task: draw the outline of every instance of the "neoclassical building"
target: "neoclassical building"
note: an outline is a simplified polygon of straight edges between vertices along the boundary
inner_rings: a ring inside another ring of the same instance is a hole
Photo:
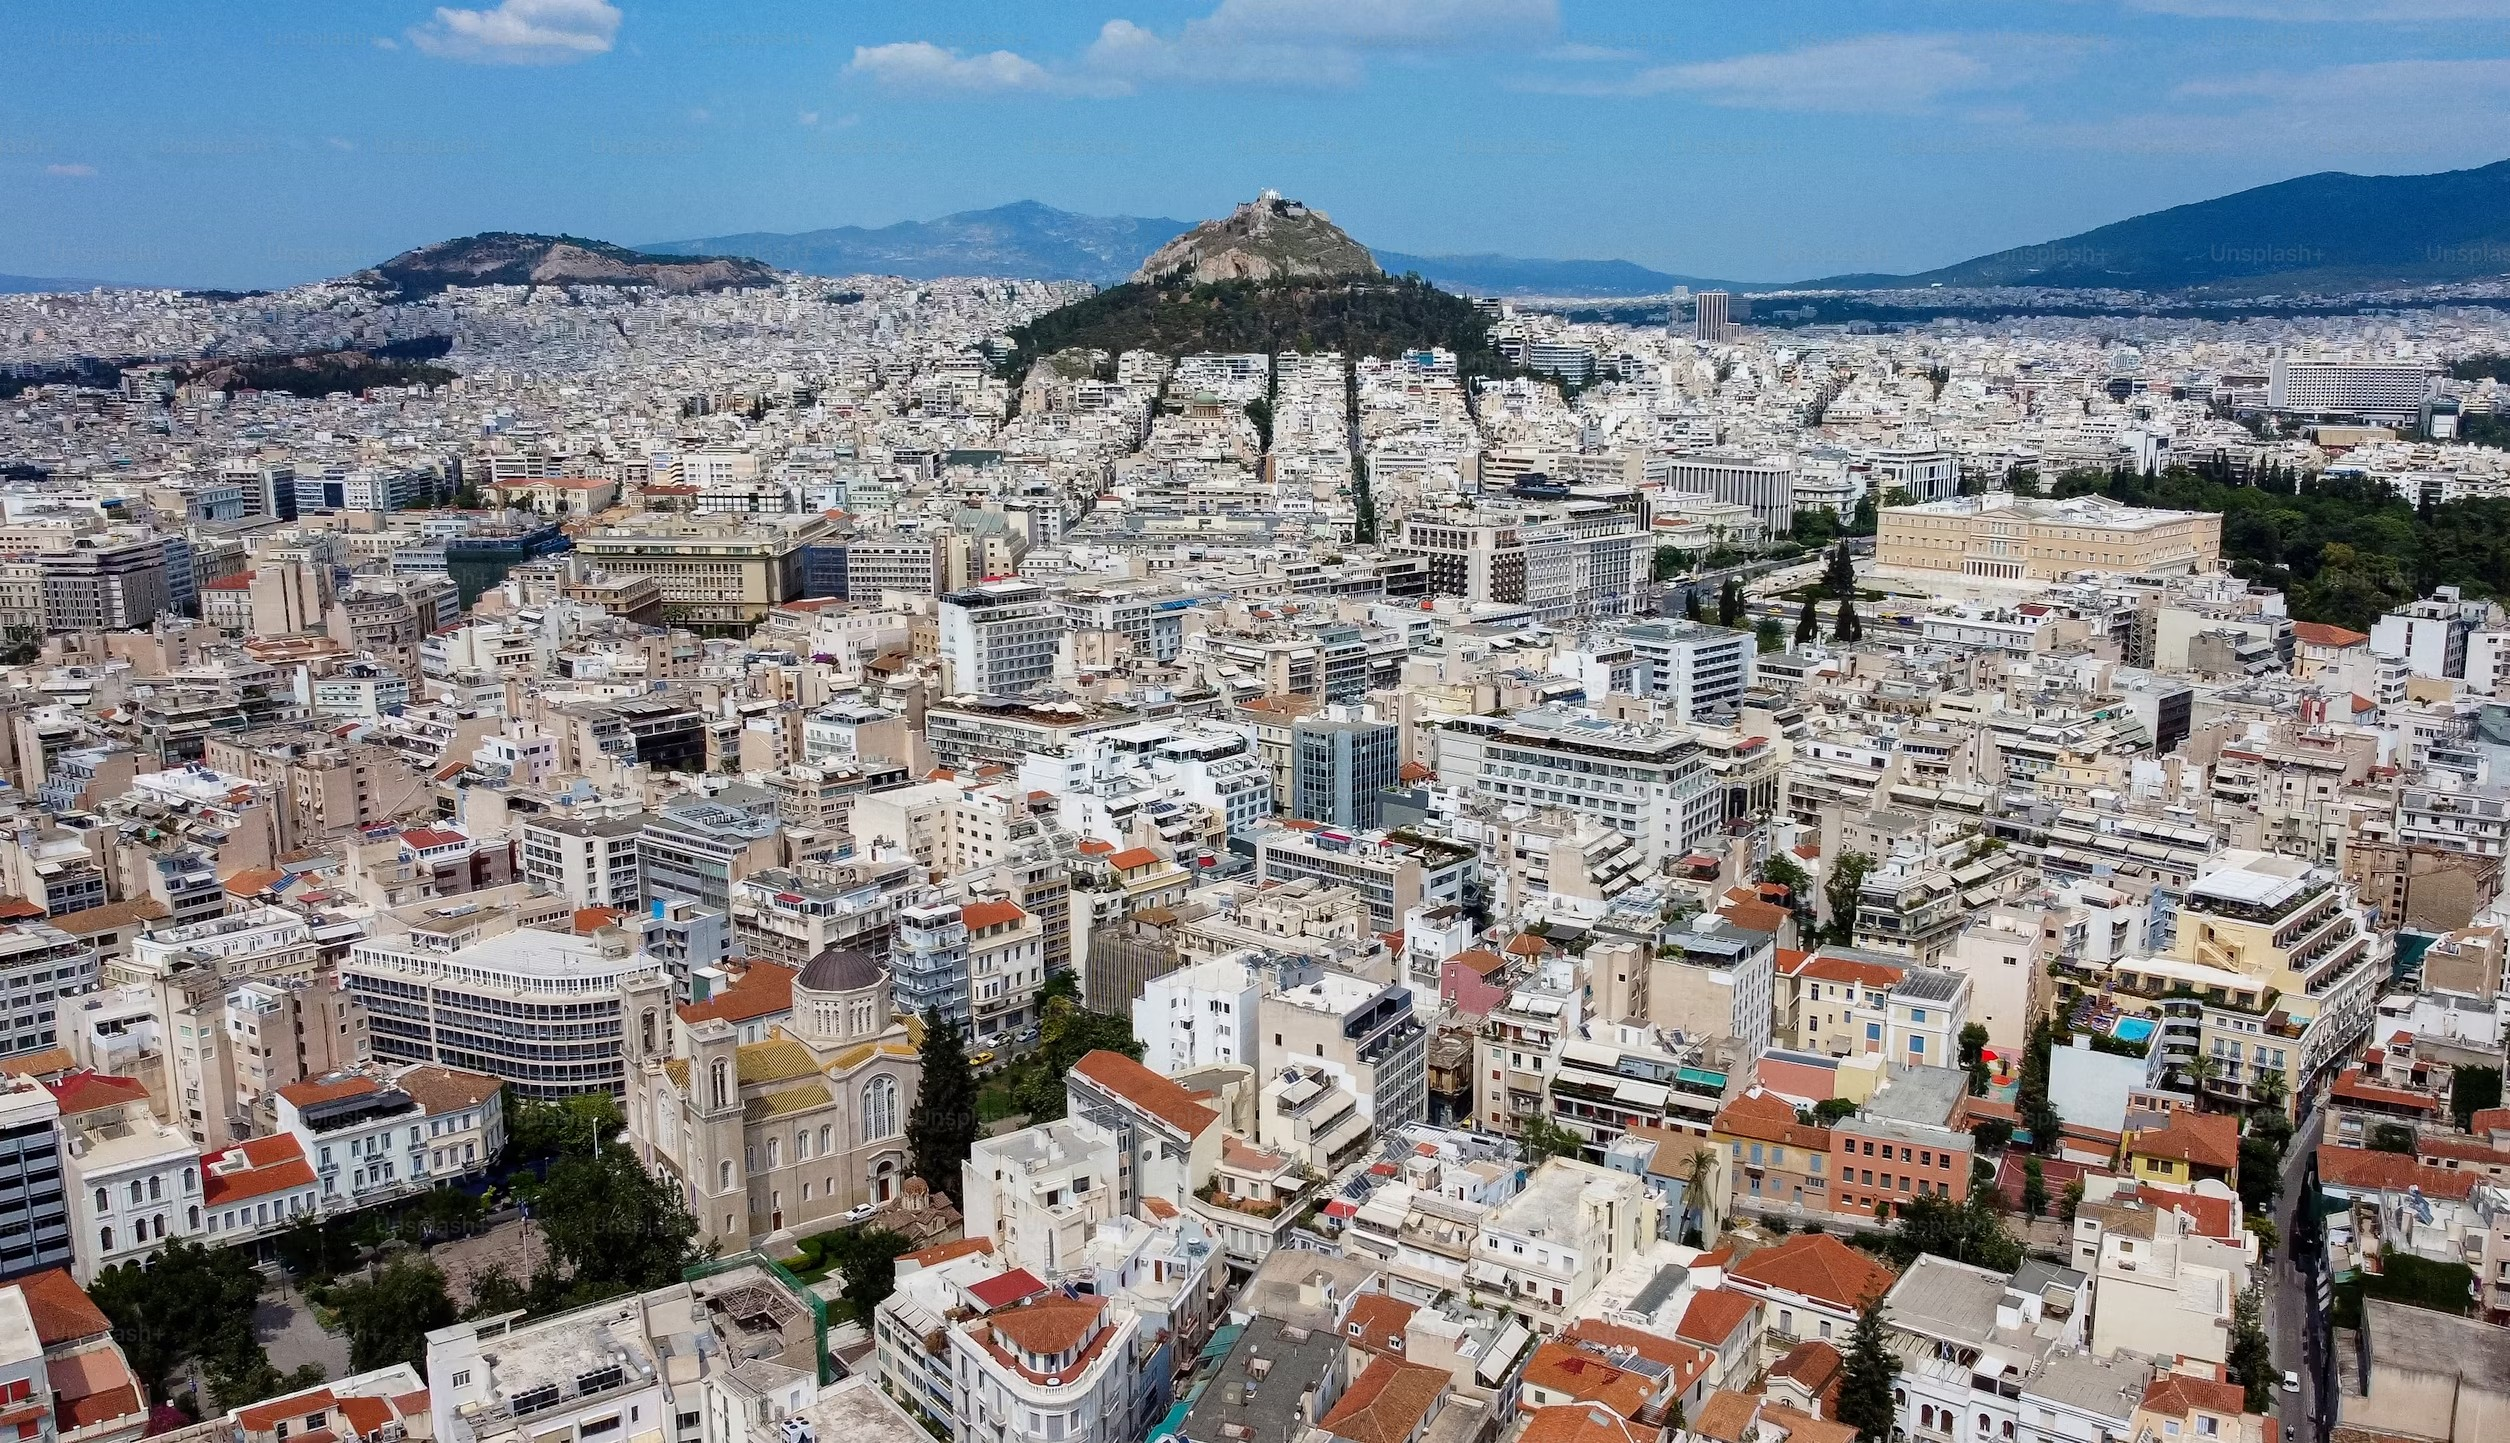
[[[746,1247],[752,1238],[838,1216],[859,1203],[897,1199],[909,1168],[905,1129],[920,1077],[920,1060],[903,1024],[893,1016],[889,972],[870,954],[840,947],[816,955],[793,977],[790,1021],[771,1026],[762,1040],[743,1043],[731,1021],[673,1008],[667,978],[642,978],[626,987],[626,1115],[631,1142],[648,1168],[680,1182],[703,1241],[731,1250]]]

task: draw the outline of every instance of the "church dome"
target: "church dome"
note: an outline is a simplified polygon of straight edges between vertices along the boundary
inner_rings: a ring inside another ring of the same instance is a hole
[[[860,991],[876,986],[883,980],[884,970],[879,961],[863,950],[847,948],[832,948],[813,957],[803,968],[795,982],[797,989],[822,993],[843,993]]]

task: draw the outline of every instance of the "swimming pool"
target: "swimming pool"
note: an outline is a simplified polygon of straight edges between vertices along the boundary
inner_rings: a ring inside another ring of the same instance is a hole
[[[2155,1030],[2156,1025],[2150,1018],[2126,1017],[2118,1020],[2113,1027],[2111,1034],[2120,1040],[2128,1042],[2143,1042],[2148,1040]]]

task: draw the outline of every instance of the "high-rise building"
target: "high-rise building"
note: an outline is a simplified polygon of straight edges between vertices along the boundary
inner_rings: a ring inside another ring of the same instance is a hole
[[[1729,311],[1730,295],[1726,291],[1709,290],[1699,292],[1695,298],[1694,339],[1703,342],[1719,342],[1727,339],[1730,329]]]
[[[79,536],[67,550],[39,553],[35,559],[43,568],[45,623],[47,631],[114,631],[146,628],[176,604],[169,579],[165,538],[156,535],[109,533]]]
[[[1068,625],[1065,614],[1036,583],[1016,580],[988,581],[939,598],[939,644],[946,671],[945,690],[953,694],[1012,697],[1053,676],[1057,646]]]
[[[51,1091],[31,1076],[0,1077],[0,1277],[13,1277],[44,1269],[68,1266],[73,1257],[61,1148],[60,1108]]]
[[[2269,363],[2267,400],[2271,410],[2338,413],[2382,420],[2417,419],[2439,376],[2440,367],[2426,362],[2378,363],[2331,360],[2293,360],[2279,353]]]
[[[1295,817],[1346,829],[1374,829],[1382,826],[1384,792],[1397,784],[1400,761],[1400,729],[1395,725],[1364,720],[1349,708],[1334,708],[1334,716],[1301,718],[1293,724],[1293,790],[1290,813]]]

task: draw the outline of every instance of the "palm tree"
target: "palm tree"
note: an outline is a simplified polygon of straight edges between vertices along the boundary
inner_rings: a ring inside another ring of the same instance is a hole
[[[1688,1235],[1694,1227],[1703,1228],[1709,1212],[1702,1204],[1705,1192],[1715,1176],[1717,1159],[1713,1149],[1703,1147],[1696,1150],[1685,1163],[1681,1175],[1685,1184],[1683,1217],[1677,1229],[1677,1239]],[[1703,1235],[1703,1243],[1708,1241]]]
[[[2205,1112],[2209,1087],[2222,1073],[2222,1064],[2211,1056],[2200,1053],[2190,1058],[2183,1068],[2194,1089],[2197,1111]]]
[[[2255,1073],[2250,1089],[2253,1108],[2260,1110],[2272,1110],[2280,1115],[2289,1100],[2289,1081],[2281,1071],[2261,1070]]]

